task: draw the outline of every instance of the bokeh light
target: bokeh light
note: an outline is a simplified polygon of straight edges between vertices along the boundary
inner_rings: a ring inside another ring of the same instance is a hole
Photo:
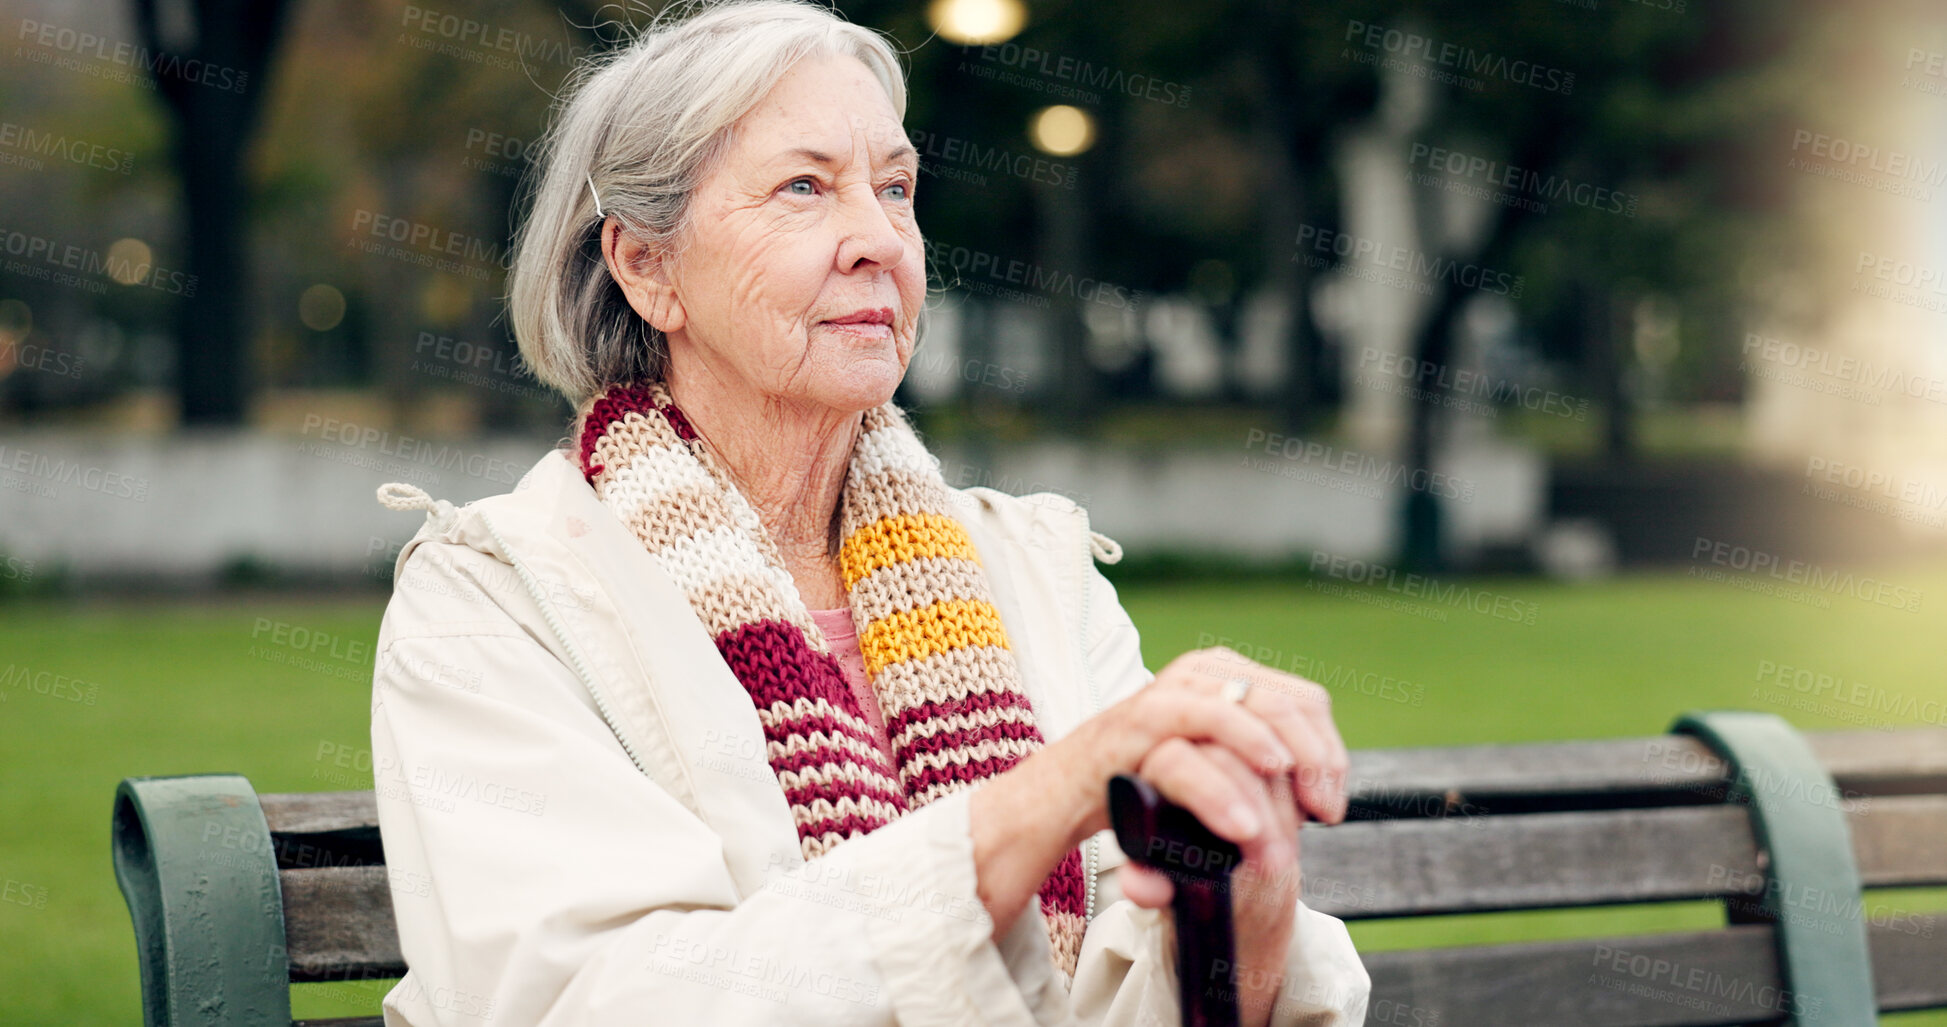
[[[1073,156],[1086,151],[1093,145],[1095,134],[1093,119],[1084,111],[1070,105],[1055,105],[1043,109],[1032,118],[1030,129],[1030,137],[1036,147],[1055,156]]]
[[[934,31],[949,42],[961,45],[992,45],[1010,39],[1021,31],[1026,21],[1026,10],[1020,0],[936,0],[928,7],[927,20]]]

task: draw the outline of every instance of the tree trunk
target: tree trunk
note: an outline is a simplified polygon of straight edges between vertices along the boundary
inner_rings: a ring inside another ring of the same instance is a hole
[[[165,39],[154,0],[132,0],[133,16],[144,47],[151,53],[153,79],[172,116],[172,153],[182,182],[185,262],[194,287],[184,289],[177,309],[176,366],[181,422],[186,425],[232,425],[243,421],[254,377],[250,372],[249,329],[245,312],[248,197],[242,171],[248,144],[268,89],[267,74],[290,0],[208,0],[183,7],[192,24],[171,27],[187,37]]]
[[[245,315],[243,186],[241,172],[244,136],[235,123],[207,105],[189,107],[180,113],[173,154],[182,180],[187,268],[196,286],[180,298],[176,321],[177,381],[182,423],[189,425],[229,425],[243,422],[252,381]]]

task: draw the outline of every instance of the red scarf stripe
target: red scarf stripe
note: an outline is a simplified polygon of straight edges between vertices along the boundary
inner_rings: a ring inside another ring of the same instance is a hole
[[[990,709],[1016,708],[1033,710],[1029,700],[1017,692],[974,692],[964,698],[942,701],[929,700],[908,708],[887,719],[887,730],[890,737],[897,738],[909,727],[916,723],[962,714],[969,714]]]

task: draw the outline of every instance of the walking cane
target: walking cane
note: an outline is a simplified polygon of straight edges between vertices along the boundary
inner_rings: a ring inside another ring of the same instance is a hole
[[[1136,777],[1124,774],[1113,777],[1109,785],[1109,811],[1118,844],[1130,860],[1165,874],[1172,880],[1180,1007],[1183,1027],[1239,1027],[1230,879],[1242,856],[1238,846],[1215,835],[1186,810],[1164,799],[1151,785]]]

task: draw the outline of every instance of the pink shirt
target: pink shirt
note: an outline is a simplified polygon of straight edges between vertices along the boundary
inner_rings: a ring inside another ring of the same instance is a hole
[[[849,607],[833,610],[808,610],[811,618],[825,638],[840,666],[865,719],[873,729],[874,739],[893,761],[893,754],[880,704],[865,671],[860,643]]]

